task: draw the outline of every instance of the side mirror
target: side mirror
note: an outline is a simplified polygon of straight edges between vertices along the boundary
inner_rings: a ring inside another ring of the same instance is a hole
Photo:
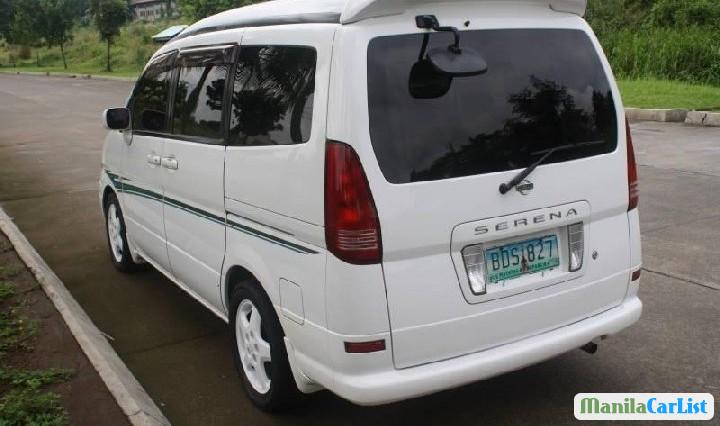
[[[428,53],[428,59],[439,73],[457,77],[462,77],[479,75],[485,73],[489,67],[483,57],[474,50],[469,48],[454,48],[452,46],[448,48],[439,48],[431,49]]]
[[[130,126],[130,111],[126,108],[111,108],[105,110],[103,114],[103,123],[106,128],[112,130],[127,130]]]
[[[409,81],[409,91],[412,96],[417,99],[434,99],[442,97],[450,90],[453,77],[450,75],[437,72],[433,64],[426,58],[415,63],[411,69]]]

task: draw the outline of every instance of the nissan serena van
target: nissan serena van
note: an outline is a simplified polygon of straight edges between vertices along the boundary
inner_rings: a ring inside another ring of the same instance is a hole
[[[124,108],[107,109],[103,118],[110,132],[105,143],[99,196],[105,217],[111,261],[119,271],[130,272],[148,262],[230,326],[237,369],[250,399],[264,410],[282,409],[300,394],[327,389],[359,405],[382,404],[452,388],[531,365],[579,347],[592,352],[600,340],[637,322],[643,309],[638,294],[641,261],[636,164],[621,99],[609,65],[584,16],[584,0],[451,1],[395,0],[276,0],[221,13],[193,24],[153,54]]]

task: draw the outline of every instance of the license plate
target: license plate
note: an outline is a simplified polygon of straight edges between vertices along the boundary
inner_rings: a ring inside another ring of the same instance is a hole
[[[485,251],[485,258],[488,283],[495,283],[516,278],[525,274],[537,273],[560,266],[557,236],[553,235],[492,248]]]

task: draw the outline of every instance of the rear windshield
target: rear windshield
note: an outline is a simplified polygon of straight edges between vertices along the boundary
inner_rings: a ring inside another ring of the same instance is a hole
[[[425,93],[411,92],[410,85],[423,87],[427,73],[411,73],[423,49],[423,34],[376,37],[370,41],[368,52],[368,84],[370,136],[381,170],[390,183],[402,183],[438,180],[525,168],[540,158],[544,152],[557,146],[578,145],[552,154],[546,163],[563,162],[613,152],[617,145],[617,121],[611,89],[600,60],[589,37],[583,31],[558,29],[504,29],[461,32],[461,47],[470,47],[482,56],[488,67],[485,74],[452,78],[449,89]],[[452,35],[447,33],[431,33],[427,49],[451,45]]]

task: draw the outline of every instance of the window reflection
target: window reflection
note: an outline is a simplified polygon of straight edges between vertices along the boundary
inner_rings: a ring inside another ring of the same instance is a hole
[[[246,46],[241,49],[237,68],[235,73],[230,124],[230,144],[250,146],[257,145],[282,145],[303,143],[309,139],[313,111],[316,52],[312,47],[285,46]]]
[[[533,29],[463,31],[462,43],[478,51],[488,63],[488,73],[479,76],[454,78],[447,94],[431,99],[417,99],[409,92],[408,79],[422,45],[422,35],[416,34],[375,38],[371,41],[368,53],[368,88],[371,141],[383,174],[390,182],[399,183],[444,179],[525,168],[538,159],[537,152],[561,145],[598,141],[604,142],[554,154],[547,162],[560,162],[611,152],[617,147],[616,113],[610,86],[592,42],[584,32],[575,30]],[[449,45],[452,35],[433,33],[430,39],[430,47]]]
[[[167,132],[167,114],[169,81],[171,73],[171,57],[167,56],[149,65],[147,69],[139,80],[136,86],[131,105],[132,115],[133,129],[142,131]]]
[[[219,139],[223,137],[223,127],[222,112],[226,77],[228,73],[228,66],[223,64],[208,64],[206,65],[185,65],[180,68],[175,96],[173,118],[173,133],[186,136],[194,136],[213,139]]]

